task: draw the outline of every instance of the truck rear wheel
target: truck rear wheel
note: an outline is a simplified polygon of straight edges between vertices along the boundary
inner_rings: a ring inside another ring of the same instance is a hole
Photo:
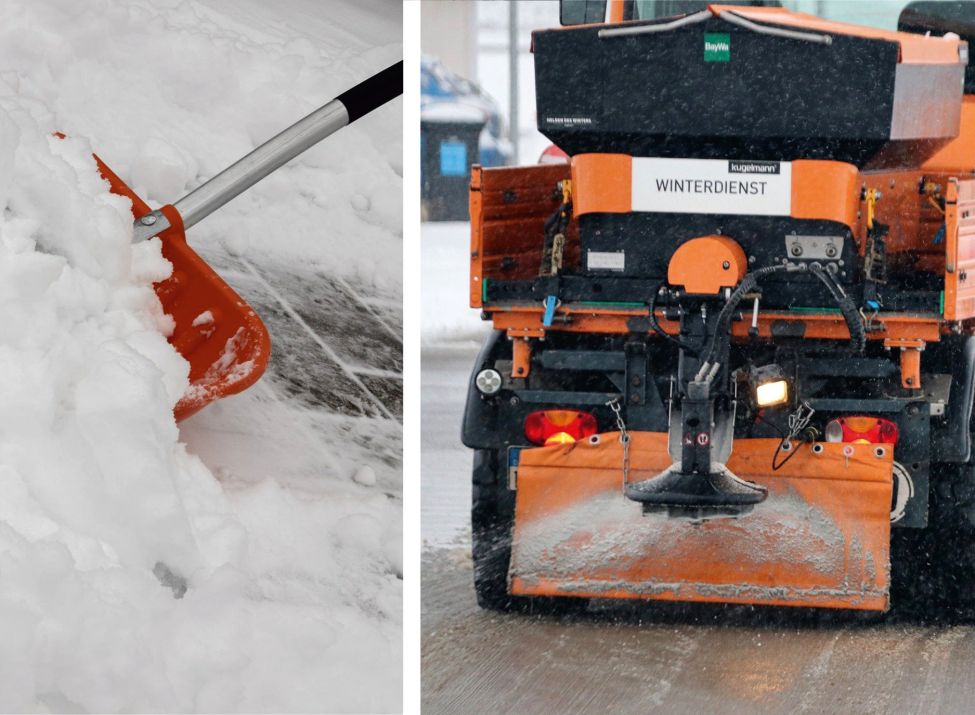
[[[481,450],[474,451],[472,482],[472,549],[475,589],[479,606],[484,609],[505,612],[558,613],[577,613],[585,610],[589,599],[512,596],[508,591],[508,572],[510,563],[514,520],[514,492],[508,489],[505,454],[494,450]]]
[[[943,605],[950,615],[967,619],[975,616],[975,464],[952,465],[931,491],[930,526],[934,542],[931,546],[932,562],[937,570],[937,582],[944,600]]]
[[[895,529],[892,533],[891,553],[892,571],[891,598],[895,609],[900,614],[924,619],[945,617],[969,619],[975,615],[975,464],[938,464],[931,467],[931,487],[929,495],[928,526],[923,529]]]

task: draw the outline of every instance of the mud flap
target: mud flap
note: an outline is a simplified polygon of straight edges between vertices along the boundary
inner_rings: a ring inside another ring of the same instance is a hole
[[[669,518],[664,514],[643,514],[640,506],[622,496],[622,453],[617,433],[606,433],[586,442],[522,450],[518,467],[514,535],[508,585],[512,594],[699,601],[879,610],[889,607],[889,545],[893,455],[889,446],[865,444],[805,444],[778,472],[770,469],[777,439],[737,439],[727,466],[741,477],[768,487],[770,497],[745,516],[697,521]],[[666,433],[631,433],[630,481],[644,480],[670,465]]]

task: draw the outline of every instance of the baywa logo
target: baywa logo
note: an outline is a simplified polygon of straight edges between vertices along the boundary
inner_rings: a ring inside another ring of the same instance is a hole
[[[706,33],[704,36],[704,60],[707,62],[730,62],[730,35],[722,33]]]

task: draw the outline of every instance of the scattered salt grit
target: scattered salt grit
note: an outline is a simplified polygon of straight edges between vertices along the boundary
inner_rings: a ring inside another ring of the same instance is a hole
[[[376,483],[376,476],[375,471],[371,465],[361,465],[356,471],[353,476],[353,480],[357,483],[364,486],[374,486]]]

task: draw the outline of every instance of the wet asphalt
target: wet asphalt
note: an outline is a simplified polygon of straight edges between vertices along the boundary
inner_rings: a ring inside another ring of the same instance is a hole
[[[242,256],[229,253],[220,246],[195,247],[200,254],[243,299],[256,310],[270,332],[272,345],[271,356],[264,376],[241,398],[257,401],[252,411],[260,412],[261,403],[288,405],[278,419],[298,420],[294,425],[266,425],[264,415],[222,410],[223,400],[207,410],[211,417],[202,426],[194,416],[184,426],[184,436],[199,455],[215,457],[209,442],[224,443],[213,433],[227,430],[254,445],[268,442],[262,453],[270,454],[283,447],[273,441],[282,428],[296,436],[289,449],[306,452],[286,455],[289,460],[317,470],[321,451],[337,451],[329,468],[342,471],[366,464],[374,466],[380,487],[395,500],[402,499],[402,299],[398,291],[386,294],[374,286],[357,284],[354,280],[324,272],[314,266],[280,262],[276,257],[260,254]]]
[[[268,327],[273,339],[272,352],[266,377],[288,396],[312,407],[351,417],[380,418],[402,421],[402,301],[398,294],[384,295],[372,287],[361,286],[342,278],[314,270],[279,265],[265,256],[258,262],[221,251],[200,250],[201,254],[256,311]]]
[[[630,602],[600,604],[579,615],[561,617],[487,612],[478,608],[473,590],[467,515],[470,495],[470,453],[459,442],[459,427],[469,370],[476,354],[476,345],[426,348],[422,355],[423,399],[421,500],[424,540],[422,584],[422,697],[424,713],[803,713],[975,713],[975,629],[969,620],[953,620],[927,612],[922,602],[912,613],[878,617],[844,612]]]

